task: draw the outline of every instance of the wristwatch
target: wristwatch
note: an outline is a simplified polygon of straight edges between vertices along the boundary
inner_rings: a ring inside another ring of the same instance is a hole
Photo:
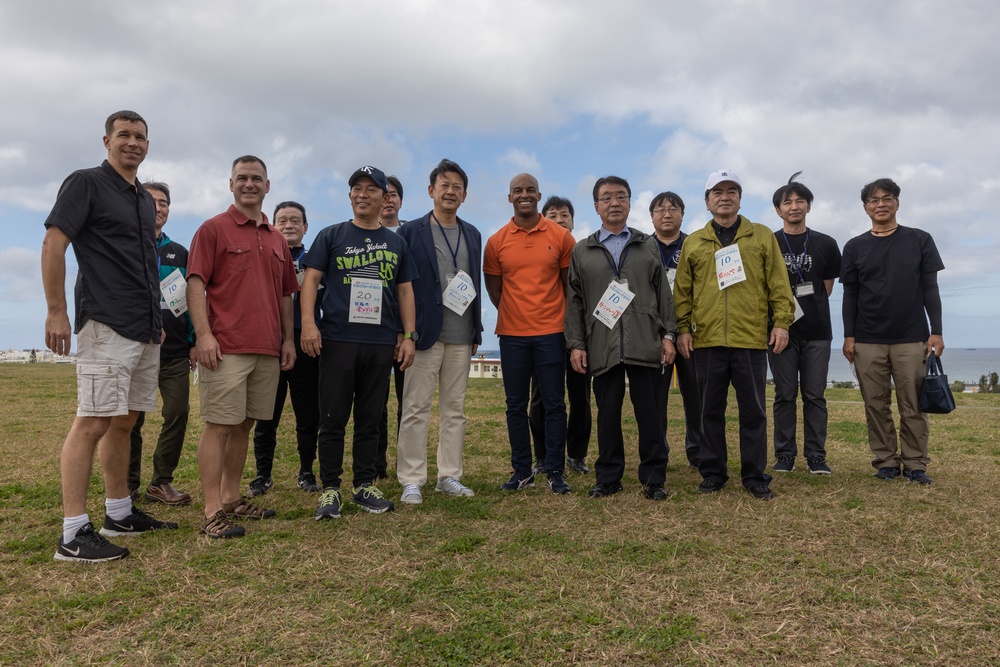
[[[412,332],[408,332],[404,334],[403,338],[404,340],[409,339],[415,342],[417,342],[419,338],[418,332],[414,331]]]
[[[667,333],[662,336],[662,338],[668,340],[672,343],[676,343],[676,339],[675,334],[671,333]]]

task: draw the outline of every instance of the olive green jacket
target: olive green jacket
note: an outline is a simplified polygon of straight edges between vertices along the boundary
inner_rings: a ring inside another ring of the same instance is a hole
[[[773,314],[774,327],[787,329],[791,326],[794,316],[794,303],[785,262],[774,233],[764,225],[754,223],[740,215],[740,225],[733,243],[739,247],[746,279],[720,291],[717,277],[715,253],[723,247],[710,221],[701,229],[689,235],[683,244],[675,278],[674,297],[679,332],[692,334],[695,348],[723,346],[736,348],[767,349],[769,306]]]
[[[619,364],[657,367],[661,365],[662,338],[667,333],[676,334],[677,328],[668,280],[658,258],[648,249],[651,237],[631,227],[631,236],[621,255],[620,279],[628,282],[628,289],[636,295],[614,327],[610,329],[594,317],[593,312],[614,276],[611,266],[611,253],[599,242],[597,231],[576,245],[572,254],[568,277],[569,286],[565,324],[567,349],[581,349],[587,352],[588,368],[592,375],[597,376]]]

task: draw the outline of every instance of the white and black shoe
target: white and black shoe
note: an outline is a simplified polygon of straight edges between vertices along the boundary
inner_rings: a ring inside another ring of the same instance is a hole
[[[61,536],[57,544],[57,549],[54,555],[54,560],[77,562],[94,563],[117,560],[127,557],[130,553],[127,548],[116,546],[94,531],[92,523],[87,522],[77,533],[73,540],[65,544]]]

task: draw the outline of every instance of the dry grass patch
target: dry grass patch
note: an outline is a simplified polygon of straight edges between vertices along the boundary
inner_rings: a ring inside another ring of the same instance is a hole
[[[150,507],[162,518],[182,523],[179,532],[131,538],[132,557],[106,566],[75,566],[51,560],[60,525],[58,453],[75,408],[72,366],[0,366],[0,527],[4,528],[0,552],[0,664],[262,664],[523,664],[527,661],[560,664],[990,665],[1000,662],[996,477],[1000,469],[1000,399],[989,396],[958,395],[959,411],[932,419],[932,488],[873,480],[859,394],[852,390],[831,390],[829,456],[835,475],[823,479],[798,471],[775,479],[776,501],[762,504],[738,487],[738,461],[732,460],[730,488],[709,497],[697,493],[698,474],[683,462],[680,396],[671,395],[669,431],[674,448],[666,502],[652,503],[640,496],[631,449],[624,493],[598,501],[585,497],[594,477],[569,476],[574,493],[557,498],[545,486],[512,495],[498,490],[510,472],[501,383],[492,379],[472,381],[468,402],[469,429],[464,482],[476,490],[476,498],[454,500],[425,487],[425,504],[376,517],[349,510],[340,521],[317,523],[312,518],[317,496],[299,492],[292,419],[283,420],[275,466],[275,489],[264,500],[280,512],[276,520],[249,524],[247,538],[217,544],[197,535],[200,510],[195,447],[202,423],[195,416],[175,484],[196,494],[194,508]],[[100,474],[96,469],[91,484],[90,516],[103,518]],[[148,415],[147,442],[152,442],[160,417]],[[627,405],[626,437],[634,442],[636,430]],[[401,488],[392,480],[381,487],[396,500]],[[737,425],[733,406],[729,427],[734,444]]]

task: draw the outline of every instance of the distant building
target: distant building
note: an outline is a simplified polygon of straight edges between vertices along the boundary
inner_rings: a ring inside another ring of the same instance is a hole
[[[469,378],[502,378],[502,371],[499,357],[494,358],[483,355],[479,355],[470,359],[470,367]]]

